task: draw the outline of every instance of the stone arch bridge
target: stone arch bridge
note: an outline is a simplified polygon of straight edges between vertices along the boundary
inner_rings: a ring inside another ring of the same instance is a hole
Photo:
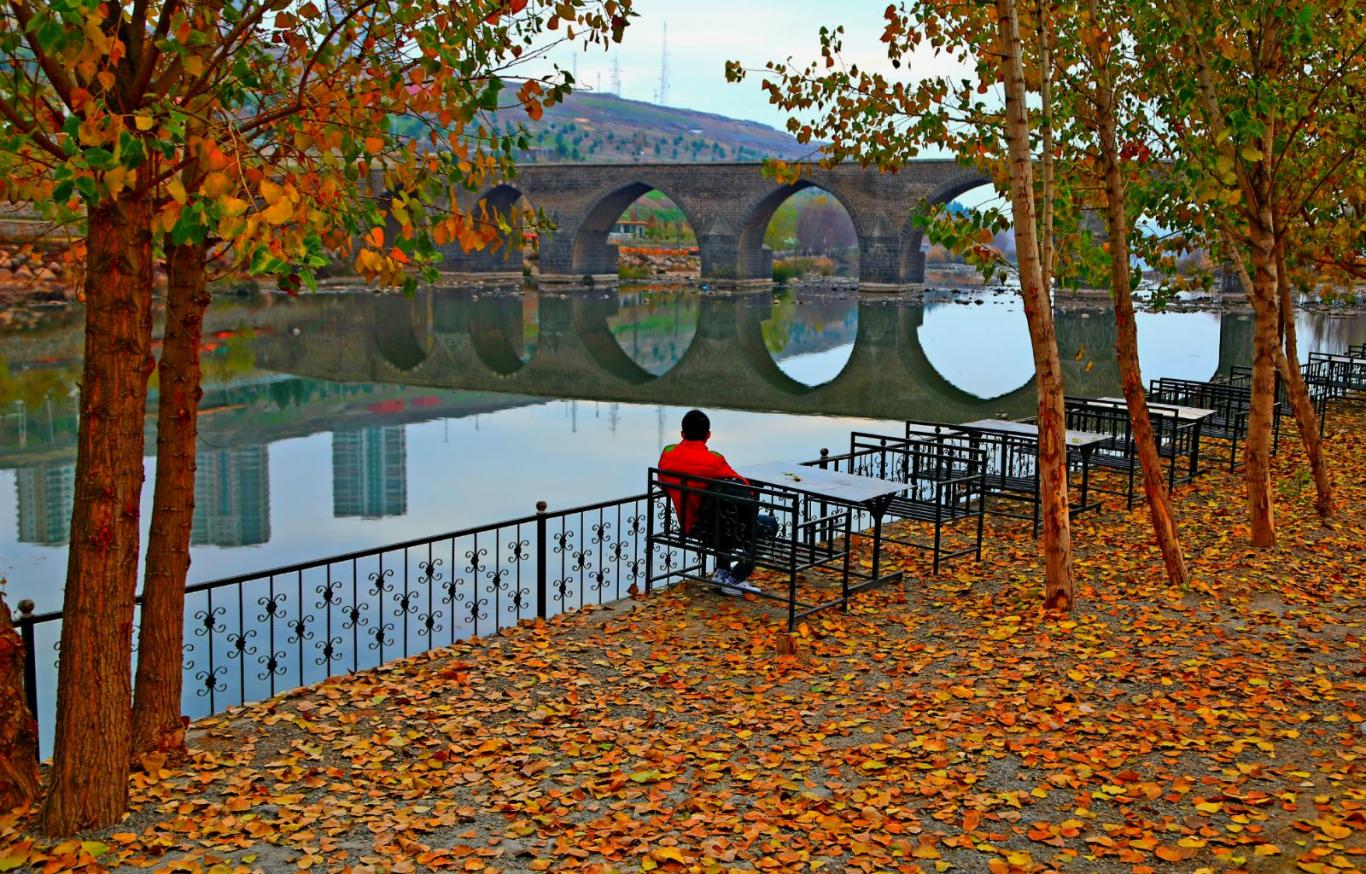
[[[826,169],[814,164],[803,165],[800,181],[783,185],[763,175],[761,163],[528,164],[520,168],[515,179],[469,196],[468,209],[486,205],[490,212],[505,215],[521,201],[543,211],[555,222],[554,230],[541,235],[539,258],[542,280],[578,283],[585,276],[616,281],[617,248],[607,240],[612,225],[637,198],[650,191],[663,192],[681,209],[697,236],[703,280],[720,281],[771,280],[772,254],[762,245],[765,231],[776,209],[794,193],[815,185],[845,206],[858,235],[860,284],[868,288],[900,287],[925,281],[921,234],[912,219],[925,205],[945,202],[990,180],[980,172],[947,159],[910,161],[895,174],[849,164]],[[443,250],[446,272],[486,274],[522,272],[519,246],[503,246],[497,252],[467,254],[454,245]]]
[[[773,315],[771,295],[703,296],[694,336],[677,362],[662,376],[647,372],[621,348],[607,320],[619,309],[619,295],[598,291],[536,296],[538,335],[534,352],[524,361],[530,303],[519,296],[447,290],[421,292],[411,298],[375,295],[364,307],[353,297],[301,298],[287,330],[256,338],[257,365],[278,372],[337,381],[392,383],[559,398],[891,419],[912,418],[959,422],[991,415],[1025,416],[1035,411],[1033,378],[1000,397],[982,399],[950,383],[926,356],[919,334],[926,306],[919,301],[885,298],[859,300],[853,350],[836,377],[815,387],[797,381],[781,369],[764,343],[763,324]],[[1064,355],[1064,376],[1069,393],[1098,396],[1119,391],[1118,365],[1101,351],[1114,349],[1114,320],[1109,309],[1078,310],[1060,307],[1055,314],[1060,348],[1096,350],[1093,367]],[[1219,371],[1249,359],[1251,320],[1226,316],[1221,323]]]

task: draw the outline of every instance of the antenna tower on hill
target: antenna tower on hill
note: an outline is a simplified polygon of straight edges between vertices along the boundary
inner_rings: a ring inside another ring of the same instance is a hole
[[[612,92],[619,97],[621,96],[621,75],[619,59],[619,54],[615,53],[613,55],[611,73],[611,82]]]
[[[656,103],[661,106],[668,104],[669,80],[669,63],[667,41],[667,22],[663,22],[663,26],[661,46],[661,63],[660,76],[656,98]]]

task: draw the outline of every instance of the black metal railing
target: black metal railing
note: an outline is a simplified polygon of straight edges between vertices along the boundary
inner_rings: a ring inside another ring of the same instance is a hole
[[[625,597],[633,584],[645,590],[646,495],[633,496],[550,512],[543,501],[530,516],[193,585],[186,588],[183,713],[197,718],[342,673],[360,671],[470,637],[491,633],[527,618],[548,616]],[[25,647],[27,703],[39,721],[43,754],[50,752],[52,717],[55,708],[56,658],[39,658],[39,652],[58,653],[62,612],[35,614],[31,601],[22,601],[16,625]]]

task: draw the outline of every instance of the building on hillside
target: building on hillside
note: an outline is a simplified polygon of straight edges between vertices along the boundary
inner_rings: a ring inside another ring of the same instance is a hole
[[[644,239],[649,222],[645,220],[620,218],[613,226],[609,234],[609,242],[618,243]]]

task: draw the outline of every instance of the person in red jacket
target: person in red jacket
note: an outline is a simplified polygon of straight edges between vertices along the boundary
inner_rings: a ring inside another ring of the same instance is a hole
[[[732,468],[721,453],[712,450],[706,445],[711,435],[709,418],[700,410],[693,409],[683,416],[681,432],[682,442],[665,446],[658,463],[659,470],[680,474],[679,481],[684,482],[687,475],[713,480],[729,480],[747,486],[749,482]],[[736,544],[717,543],[716,547],[724,553],[717,559],[717,567],[712,579],[719,591],[729,595],[740,595],[746,592],[757,593],[762,591],[747,579],[754,569],[754,562],[748,558],[735,559],[723,554]],[[715,500],[696,491],[681,490],[668,490],[676,515],[686,534],[701,533],[698,522],[709,517],[705,500]],[[753,535],[759,537],[772,537],[778,529],[776,521],[770,514],[759,514],[754,524]]]

